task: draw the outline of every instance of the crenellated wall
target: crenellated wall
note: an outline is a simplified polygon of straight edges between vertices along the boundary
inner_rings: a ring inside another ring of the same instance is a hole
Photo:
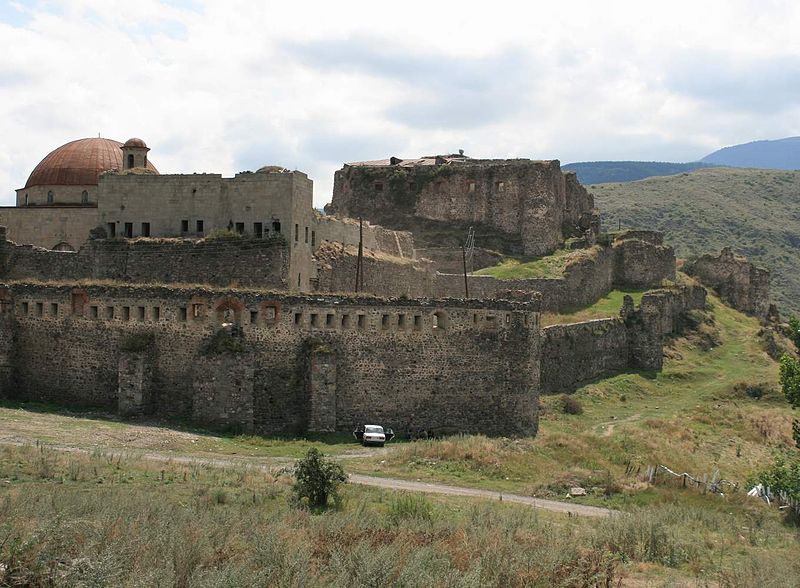
[[[400,431],[417,428],[520,435],[535,435],[537,424],[539,335],[537,302],[427,300],[271,295],[251,291],[122,286],[87,286],[83,288],[12,282],[1,290],[6,297],[3,337],[13,337],[12,386],[4,392],[19,398],[137,412],[151,406],[160,415],[193,418],[205,424],[268,433],[345,429],[369,420],[384,423]]]

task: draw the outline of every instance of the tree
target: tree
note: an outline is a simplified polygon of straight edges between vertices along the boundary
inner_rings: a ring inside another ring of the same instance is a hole
[[[347,481],[347,477],[343,469],[339,464],[325,458],[323,454],[316,448],[311,448],[297,464],[294,471],[295,481],[292,490],[299,501],[306,499],[311,508],[325,508],[328,503],[328,498],[332,496],[336,498],[339,485]]]
[[[794,343],[798,351],[800,351],[800,318],[791,317],[788,322],[791,332],[790,337]]]

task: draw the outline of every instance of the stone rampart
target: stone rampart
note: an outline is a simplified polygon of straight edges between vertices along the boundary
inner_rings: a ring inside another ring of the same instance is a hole
[[[666,337],[680,332],[686,311],[704,309],[706,290],[697,286],[681,286],[647,292],[643,296],[638,309],[634,308],[632,298],[627,296],[619,317],[546,327],[542,330],[541,393],[568,392],[587,382],[629,369],[659,371],[663,364],[663,348]]]
[[[10,280],[78,281],[83,280],[110,280],[137,283],[197,283],[221,286],[237,285],[287,290],[289,253],[285,241],[279,236],[260,239],[250,238],[224,238],[204,240],[174,239],[142,239],[132,240],[102,239],[90,241],[76,252],[52,251],[28,245],[18,245],[2,239],[2,227],[0,227],[0,253],[4,262],[0,268],[0,278]]]
[[[19,398],[136,412],[149,406],[160,415],[199,419],[202,423],[264,433],[344,429],[369,421],[393,426],[397,432],[418,428],[511,435],[536,434],[539,378],[538,302],[379,299],[319,295],[311,297],[261,293],[257,291],[90,285],[81,288],[13,282],[0,290],[7,327],[0,340],[12,341],[12,385],[3,392]],[[329,406],[335,406],[335,421],[326,418]]]
[[[730,247],[725,247],[718,256],[707,254],[688,261],[684,264],[683,271],[695,277],[705,285],[715,289],[722,299],[736,309],[761,319],[766,319],[770,305],[769,282],[770,276],[768,270],[757,267],[745,258],[735,255]]]

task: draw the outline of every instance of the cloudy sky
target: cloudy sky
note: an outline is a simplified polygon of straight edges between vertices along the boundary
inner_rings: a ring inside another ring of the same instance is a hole
[[[564,162],[607,159],[692,161],[719,147],[751,140],[800,135],[800,7],[793,1],[572,2],[485,2],[268,1],[138,0],[132,2],[77,0],[29,2],[0,0],[0,196],[0,204],[9,204],[37,162],[67,140],[98,135],[123,141],[132,135],[144,138],[152,149],[150,156],[162,172],[217,172],[227,175],[273,163],[304,171],[315,181],[315,204],[329,201],[333,172],[345,161],[449,152],[462,148],[471,156],[557,158]]]

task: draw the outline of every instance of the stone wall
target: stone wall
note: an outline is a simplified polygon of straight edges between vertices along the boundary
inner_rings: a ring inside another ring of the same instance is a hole
[[[135,283],[198,283],[222,286],[236,285],[278,289],[289,289],[289,252],[285,242],[281,236],[262,238],[224,238],[209,240],[169,239],[145,239],[129,240],[103,239],[90,241],[77,252],[58,252],[27,245],[18,245],[4,240],[0,226],[0,278],[8,280],[23,280],[30,279],[54,281],[111,280]]]
[[[718,256],[707,254],[686,262],[683,268],[684,272],[695,277],[705,285],[714,288],[722,299],[736,309],[764,320],[768,314],[770,305],[769,282],[769,271],[755,266],[745,258],[735,255],[730,247],[725,247]]]
[[[364,252],[362,264],[363,278],[363,292],[385,297],[396,297],[403,296],[412,298],[430,296],[432,289],[432,282],[435,278],[430,261],[396,257],[368,250]],[[320,292],[351,292],[356,290],[356,275],[358,256],[357,247],[326,243],[315,252],[317,271],[316,290]]]
[[[569,237],[599,228],[593,213],[593,198],[578,184],[573,174],[565,178],[558,161],[533,161],[525,159],[503,160],[462,159],[439,164],[433,165],[346,165],[335,174],[331,211],[351,217],[362,217],[387,227],[414,228],[407,221],[414,218],[438,221],[484,225],[521,239],[524,255],[545,255],[555,250]]]
[[[7,238],[16,242],[30,244],[43,248],[52,249],[58,246],[76,251],[88,238],[90,230],[98,225],[98,211],[96,206],[31,206],[27,207],[0,207],[0,225],[7,228]]]
[[[13,395],[23,399],[118,409],[125,383],[147,372],[121,359],[124,350],[152,336],[147,352],[152,358],[152,407],[159,415],[201,419],[204,424],[249,429],[262,433],[298,433],[313,427],[330,430],[326,407],[335,402],[335,428],[342,431],[370,420],[394,427],[397,432],[418,428],[528,436],[536,433],[539,372],[538,302],[379,299],[329,296],[304,297],[248,291],[121,286],[90,286],[79,288],[15,282],[5,287],[9,318],[13,340]],[[213,346],[224,323],[240,332],[243,349],[226,352]]]
[[[627,295],[619,317],[546,327],[542,331],[541,387],[543,393],[568,392],[590,381],[629,369],[660,371],[663,364],[663,349],[666,337],[680,332],[686,311],[704,309],[706,290],[697,286],[680,286],[675,288],[654,290],[643,295],[638,309],[634,308],[632,298]]]

